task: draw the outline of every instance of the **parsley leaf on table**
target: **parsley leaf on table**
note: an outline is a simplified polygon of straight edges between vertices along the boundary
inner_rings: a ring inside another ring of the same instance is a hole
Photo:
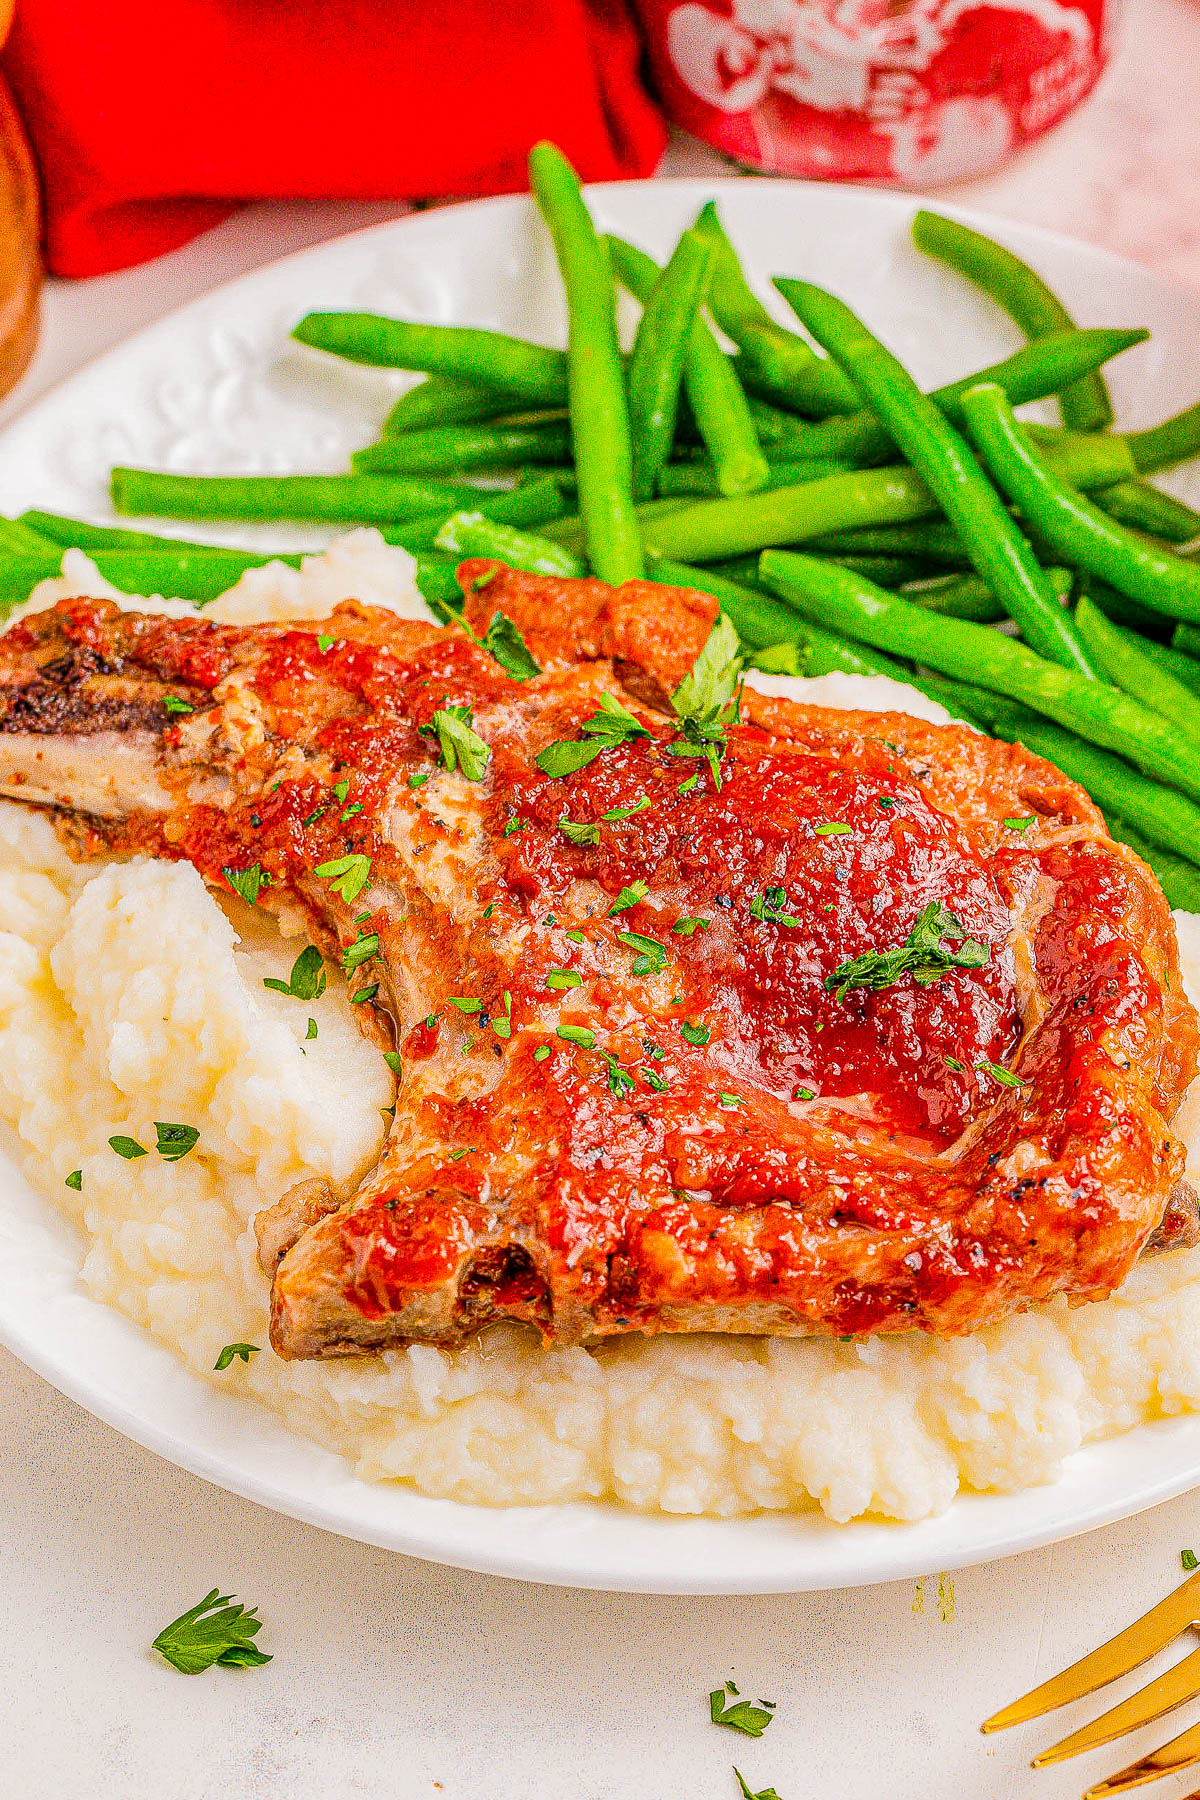
[[[773,1719],[775,1707],[762,1701],[757,1705],[740,1699],[729,1705],[728,1696],[737,1692],[729,1682],[709,1694],[711,1721],[752,1738],[761,1737]]]
[[[197,1604],[167,1626],[153,1641],[152,1647],[179,1671],[188,1674],[199,1673],[216,1664],[231,1667],[261,1665],[271,1660],[270,1655],[256,1648],[251,1641],[261,1628],[262,1621],[256,1617],[256,1610],[233,1603],[231,1596],[221,1596],[215,1587]]]
[[[734,1766],[733,1771],[737,1779],[743,1800],[781,1800],[773,1786],[754,1793],[749,1787],[740,1771]]]

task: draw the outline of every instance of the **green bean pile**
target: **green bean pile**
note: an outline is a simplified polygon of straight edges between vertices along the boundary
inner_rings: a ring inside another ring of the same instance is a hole
[[[783,325],[751,287],[713,205],[706,205],[662,265],[628,241],[598,232],[573,168],[551,143],[530,152],[530,183],[561,273],[569,324],[565,351],[494,331],[336,312],[309,313],[292,334],[317,355],[418,374],[343,474],[196,476],[119,467],[111,472],[114,510],[141,519],[367,523],[416,556],[420,591],[447,623],[462,604],[455,569],[462,556],[490,557],[535,573],[689,585],[714,595],[738,632],[747,662],[780,672],[886,675],[919,687],[964,721],[1046,756],[1091,792],[1114,835],[1150,862],[1172,903],[1200,911],[1200,515],[1148,479],[1200,455],[1200,401],[1150,429],[1116,432],[1104,365],[1150,335],[1142,329],[1080,328],[1035,271],[986,235],[924,210],[912,222],[915,247],[974,284],[1015,321],[1029,341],[1003,360],[927,393],[842,300],[809,281],[779,276],[774,286],[804,332]],[[77,544],[121,590],[210,600],[269,556],[31,512],[0,522],[0,609],[23,599]],[[617,328],[620,289],[641,309],[630,352],[622,352]],[[1054,398],[1061,425],[1023,423],[1014,408]]]

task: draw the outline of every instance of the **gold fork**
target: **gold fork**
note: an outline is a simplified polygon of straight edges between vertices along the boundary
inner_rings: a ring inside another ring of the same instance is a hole
[[[1093,1692],[1144,1664],[1190,1627],[1200,1627],[1200,1571],[1129,1627],[1087,1656],[987,1719],[980,1729],[988,1734],[1043,1715]],[[1098,1747],[1156,1720],[1200,1694],[1200,1652],[1198,1648],[1092,1723],[1068,1735],[1032,1759],[1034,1768],[1049,1765]],[[1104,1800],[1200,1762],[1200,1724],[1193,1726],[1158,1749],[1088,1789],[1082,1800]],[[1200,1790],[1188,1799],[1200,1800]]]

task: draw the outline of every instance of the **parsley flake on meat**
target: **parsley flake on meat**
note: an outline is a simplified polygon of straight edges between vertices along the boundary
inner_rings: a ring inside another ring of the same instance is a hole
[[[1004,828],[1011,831],[1022,833],[1035,823],[1034,815],[1027,817],[1005,817],[1002,822]]]
[[[635,1085],[633,1077],[621,1067],[614,1057],[606,1053],[605,1059],[607,1066],[607,1083],[610,1093],[619,1098],[624,1098],[634,1091]]]
[[[222,1348],[214,1365],[215,1371],[221,1372],[228,1368],[235,1359],[240,1359],[243,1364],[248,1364],[251,1356],[260,1353],[260,1346],[246,1343],[230,1343]]]
[[[361,965],[378,954],[380,941],[377,933],[361,934],[355,942],[343,950],[342,955],[343,970],[348,975]]]
[[[385,1064],[399,1081],[402,1073],[402,1060],[399,1052],[392,1050],[383,1052]]]
[[[555,990],[564,990],[571,989],[581,986],[583,978],[577,971],[560,968],[551,968],[546,975],[545,984],[548,989]]]
[[[313,871],[316,876],[329,881],[332,891],[339,894],[347,904],[352,903],[370,882],[371,859],[361,854],[351,854],[319,865]]]
[[[188,1674],[199,1673],[216,1664],[229,1667],[257,1666],[270,1661],[271,1657],[256,1647],[252,1641],[262,1627],[255,1610],[233,1603],[231,1596],[221,1596],[215,1587],[197,1604],[167,1626],[153,1641],[152,1647],[179,1671]]]
[[[825,978],[825,988],[841,1002],[850,990],[860,988],[875,991],[894,985],[907,973],[921,986],[939,980],[955,968],[978,968],[990,961],[990,947],[969,937],[958,918],[940,902],[932,901],[919,915],[905,943],[883,952],[869,951],[845,962]],[[945,948],[945,939],[959,939],[958,949]]]
[[[169,714],[191,714],[195,710],[192,705],[179,697],[174,695],[167,695],[164,699],[164,710]]]
[[[437,735],[445,769],[452,773],[458,767],[469,781],[478,781],[482,779],[491,755],[490,748],[472,729],[473,708],[468,705],[451,705],[436,710],[429,725],[421,728],[424,735]]]
[[[598,823],[575,822],[564,816],[558,820],[558,828],[574,843],[581,846],[598,844],[600,835]]]
[[[221,872],[233,890],[250,905],[256,905],[262,887],[270,884],[270,876],[256,863],[247,868],[239,870],[231,867],[222,868]]]
[[[974,1066],[977,1071],[987,1074],[1000,1085],[1013,1089],[1018,1089],[1027,1084],[1027,1078],[1023,1078],[1001,1065],[981,1058]]]
[[[584,735],[583,740],[559,740],[550,744],[535,759],[538,767],[551,778],[558,779],[586,767],[604,750],[641,737],[649,738],[652,734],[630,711],[611,695],[601,694],[597,710],[579,727]]]
[[[716,790],[721,790],[720,762],[726,746],[726,728],[737,720],[740,698],[741,657],[738,635],[726,615],[720,614],[693,666],[670,697],[679,725],[680,736],[670,745],[671,754],[705,759]]]
[[[709,1693],[711,1722],[753,1738],[760,1738],[772,1721],[775,1709],[772,1703],[760,1702],[757,1706],[738,1698],[732,1706],[727,1703],[727,1695],[737,1695],[737,1690],[731,1682]]]
[[[847,823],[836,821],[824,821],[815,827],[815,835],[822,837],[844,835],[852,832],[852,826]]]
[[[619,941],[638,953],[632,965],[632,973],[636,976],[660,972],[665,965],[667,957],[667,947],[657,940],[634,931],[621,931],[616,934]]]
[[[685,937],[692,937],[697,931],[706,932],[709,928],[711,921],[699,916],[682,916],[674,922],[672,928],[673,932]]]
[[[310,1001],[324,993],[328,982],[321,952],[314,946],[310,945],[300,952],[293,965],[288,982],[274,977],[263,978],[264,987],[288,996]]]
[[[541,669],[527,648],[524,638],[515,623],[498,610],[492,617],[479,643],[517,681],[525,681],[541,673]]]
[[[595,1032],[589,1028],[569,1025],[559,1025],[556,1030],[556,1035],[565,1041],[573,1043],[585,1048],[592,1048],[595,1043]]]
[[[638,904],[647,897],[648,885],[644,880],[637,880],[623,888],[617,898],[608,909],[608,916],[614,916]]]
[[[648,809],[652,804],[648,797],[643,795],[635,802],[628,806],[614,808],[602,814],[601,819],[605,822],[622,821],[641,811]]]
[[[710,1040],[711,1034],[709,1028],[705,1025],[689,1021],[683,1021],[680,1026],[681,1034],[687,1042],[695,1046],[700,1047],[707,1045]]]
[[[801,929],[803,921],[783,910],[786,904],[786,894],[784,888],[777,886],[769,886],[764,889],[762,894],[754,896],[751,902],[751,914],[753,918],[765,922],[776,923],[791,929]]]

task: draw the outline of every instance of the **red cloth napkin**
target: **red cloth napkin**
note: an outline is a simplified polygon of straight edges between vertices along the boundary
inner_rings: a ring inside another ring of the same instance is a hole
[[[557,141],[587,180],[647,174],[660,155],[666,134],[639,76],[640,44],[625,0],[546,0],[516,5],[497,0],[120,0],[82,6],[76,0],[21,0],[3,62],[38,158],[44,188],[47,266],[56,274],[88,277],[169,251],[220,219],[239,201],[262,197],[415,198],[524,189],[526,150],[541,137]]]

